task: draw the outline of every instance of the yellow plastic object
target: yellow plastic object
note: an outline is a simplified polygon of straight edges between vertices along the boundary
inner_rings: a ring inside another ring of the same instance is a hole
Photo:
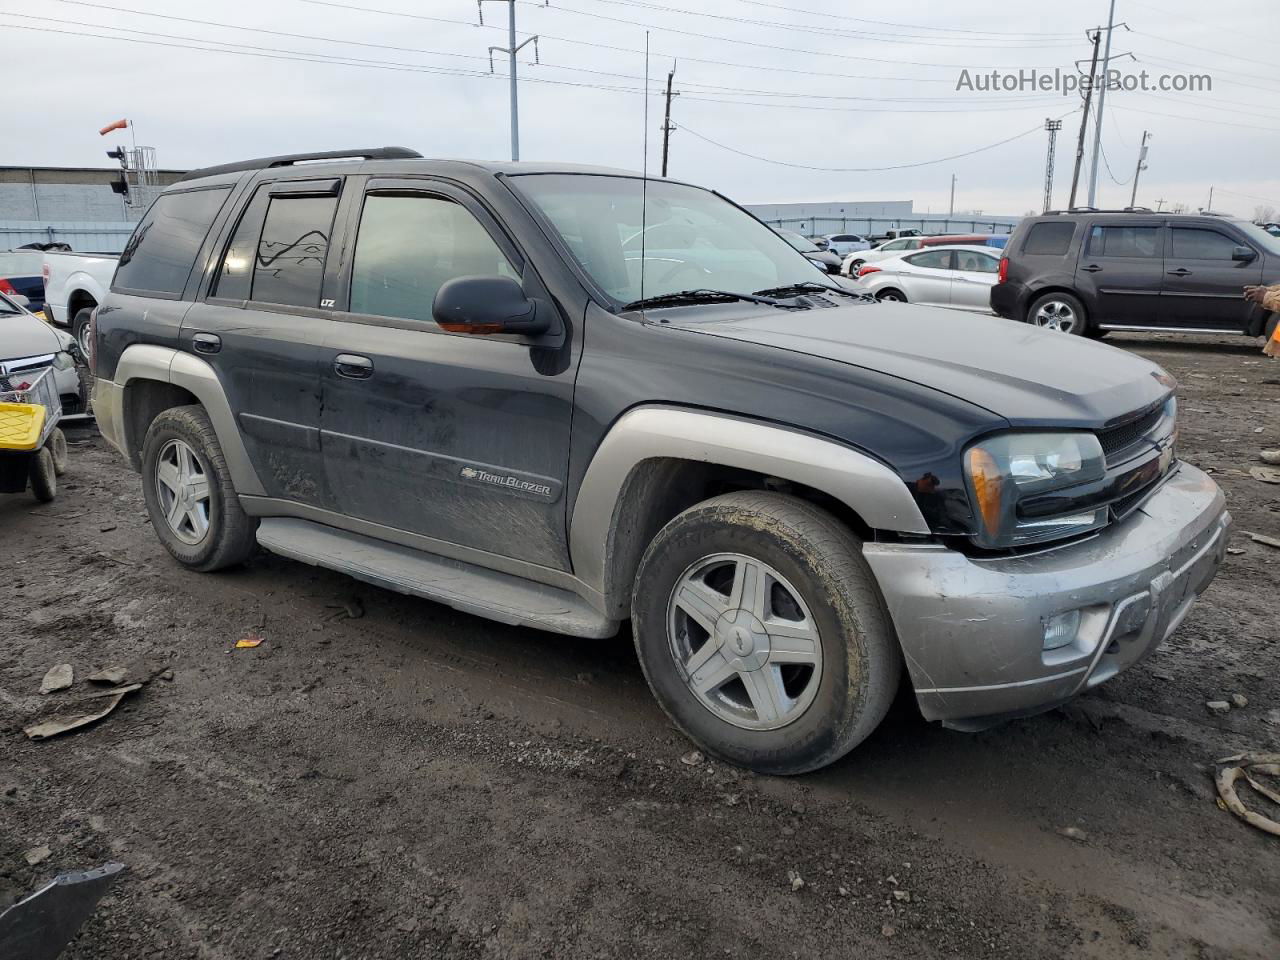
[[[44,405],[0,402],[0,450],[30,451],[38,448],[46,416],[46,409]]]

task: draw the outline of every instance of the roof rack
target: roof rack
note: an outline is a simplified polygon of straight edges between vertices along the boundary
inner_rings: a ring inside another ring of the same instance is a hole
[[[1147,207],[1137,206],[1131,206],[1120,208],[1105,209],[1088,206],[1077,206],[1062,210],[1046,211],[1050,215],[1085,213],[1101,213],[1105,214],[1128,213],[1139,213],[1143,214],[1156,212]]]
[[[310,161],[355,159],[421,159],[422,155],[416,151],[402,147],[388,146],[386,147],[353,149],[283,155],[253,159],[191,170],[184,174],[178,182],[222,174],[287,166]]]

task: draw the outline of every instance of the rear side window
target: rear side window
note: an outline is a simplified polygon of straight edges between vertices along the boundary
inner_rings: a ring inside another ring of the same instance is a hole
[[[435,294],[446,281],[461,276],[505,276],[519,280],[521,276],[477,219],[464,206],[447,199],[425,195],[370,195],[366,198],[358,232],[351,277],[350,312],[430,322]]]
[[[210,189],[164,194],[157,199],[130,238],[119,260],[112,287],[175,296],[181,296],[203,240],[229,192],[229,186]]]
[[[1033,224],[1023,245],[1023,253],[1030,255],[1064,256],[1068,252],[1075,230],[1075,224],[1070,221],[1049,221]]]
[[[905,258],[912,266],[936,269],[950,269],[952,250],[934,250],[928,251]]]
[[[993,257],[976,252],[956,251],[957,263],[957,269],[970,272],[993,273],[998,272],[998,261]]]
[[[251,200],[227,248],[214,295],[220,298],[306,307],[318,307],[337,200],[336,196],[270,195],[271,184],[264,184]]]
[[[1159,228],[1152,226],[1094,226],[1091,231],[1088,248],[1088,256],[1096,257],[1154,258],[1160,256]]]
[[[1181,259],[1231,260],[1237,242],[1218,231],[1209,229],[1175,228],[1172,231],[1172,256]]]

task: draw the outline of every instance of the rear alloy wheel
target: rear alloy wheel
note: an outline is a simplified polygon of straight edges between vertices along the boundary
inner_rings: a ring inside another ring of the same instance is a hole
[[[92,350],[90,319],[93,311],[89,308],[84,308],[77,312],[72,322],[72,334],[84,358],[87,363]]]
[[[1068,294],[1052,293],[1041,297],[1034,302],[1028,312],[1028,321],[1042,328],[1075,335],[1085,335],[1087,327],[1085,313],[1082,305],[1078,299]]]
[[[835,517],[803,499],[771,492],[746,491],[719,496],[688,509],[665,526],[648,546],[637,577],[632,602],[633,632],[640,663],[656,699],[675,724],[706,753],[763,773],[795,775],[825,766],[848,752],[874,730],[890,706],[900,677],[901,657],[888,613],[857,538]]]

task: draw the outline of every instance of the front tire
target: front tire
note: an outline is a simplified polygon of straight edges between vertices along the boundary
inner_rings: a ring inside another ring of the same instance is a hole
[[[895,289],[887,289],[875,294],[877,300],[884,302],[899,302],[903,303],[907,302],[906,295]]]
[[[243,512],[211,421],[201,406],[183,406],[163,411],[150,425],[143,444],[142,469],[144,499],[153,528],[164,546],[179,562],[198,571],[209,572],[240,564],[256,550],[256,521]]]
[[[861,260],[855,260],[851,262],[850,261],[846,275],[850,277],[856,277],[859,270],[865,265],[865,261]]]
[[[632,606],[634,637],[641,665],[656,699],[677,727],[709,754],[763,773],[790,775],[812,771],[836,760],[870,735],[888,710],[900,679],[901,661],[895,635],[875,578],[862,556],[860,541],[832,515],[797,497],[750,491],[724,495],[694,506],[664,526],[647,549],[637,577]]]
[[[1040,327],[1078,336],[1086,335],[1089,329],[1087,314],[1081,301],[1072,294],[1053,292],[1037,298],[1031,305],[1027,314],[1027,322]]]

